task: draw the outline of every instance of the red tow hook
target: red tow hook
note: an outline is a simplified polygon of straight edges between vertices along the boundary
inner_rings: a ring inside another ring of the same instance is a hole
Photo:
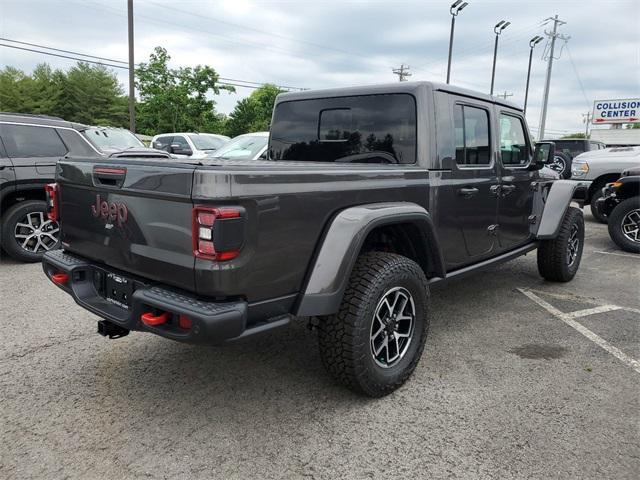
[[[61,285],[63,285],[67,283],[69,279],[69,275],[63,272],[59,272],[51,275],[51,280],[55,283]]]
[[[168,322],[171,318],[172,314],[169,312],[165,312],[156,316],[153,312],[148,312],[141,315],[141,319],[144,324],[150,326],[155,326],[164,324]]]

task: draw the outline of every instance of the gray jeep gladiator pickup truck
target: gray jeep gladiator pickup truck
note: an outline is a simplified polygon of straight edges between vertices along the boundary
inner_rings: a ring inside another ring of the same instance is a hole
[[[149,332],[177,341],[209,345],[235,340],[287,325],[294,317],[309,317],[318,332],[322,362],[335,378],[353,390],[372,396],[384,396],[402,385],[414,370],[424,347],[429,324],[429,286],[538,250],[538,270],[548,281],[570,281],[577,272],[583,250],[584,226],[581,210],[569,206],[576,182],[543,178],[539,172],[553,156],[553,144],[533,145],[522,110],[507,101],[455,87],[424,82],[280,94],[274,107],[267,161],[117,159],[64,158],[57,163],[57,185],[49,187],[50,213],[62,226],[62,250],[45,253],[43,260],[44,273],[83,307],[101,317],[99,332],[114,339],[132,330]]]

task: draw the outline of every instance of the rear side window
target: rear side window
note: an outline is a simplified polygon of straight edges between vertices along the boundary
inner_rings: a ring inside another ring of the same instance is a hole
[[[456,163],[460,165],[468,165],[472,166],[481,165],[488,165],[490,161],[489,126],[489,116],[486,110],[466,105],[454,105],[454,123],[456,155]]]
[[[413,96],[406,94],[385,94],[292,101],[278,104],[275,109],[271,129],[270,160],[398,164],[408,164],[416,162],[416,106]]]
[[[525,135],[523,123],[520,118],[510,115],[500,114],[500,140],[501,160],[503,165],[508,166],[522,166],[528,164],[530,156],[530,149]]]
[[[169,135],[170,136],[163,136],[156,139],[153,143],[153,148],[163,150],[168,152],[170,150],[169,148],[172,143],[172,141],[174,137]]]
[[[24,157],[59,157],[63,156],[67,153],[67,149],[60,137],[54,128],[31,126],[2,124],[0,127],[0,135],[2,138],[9,157],[19,158]]]

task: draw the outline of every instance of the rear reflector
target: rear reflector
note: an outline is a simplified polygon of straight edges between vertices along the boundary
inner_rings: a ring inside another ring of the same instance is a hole
[[[192,327],[192,319],[185,315],[180,315],[179,318],[179,326],[181,329],[188,330]]]
[[[67,283],[69,279],[69,275],[63,272],[59,272],[51,275],[51,279],[54,283],[62,285]]]
[[[243,209],[230,207],[215,208],[204,206],[195,206],[193,210],[193,250],[196,257],[208,260],[219,261],[228,261],[239,256],[243,238],[242,229],[242,215]],[[238,221],[240,226],[238,229]]]
[[[45,184],[46,199],[47,201],[47,216],[49,220],[57,222],[59,217],[59,198],[58,196],[59,188],[57,183]]]

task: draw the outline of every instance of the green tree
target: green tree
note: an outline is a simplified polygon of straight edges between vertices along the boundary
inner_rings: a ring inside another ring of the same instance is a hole
[[[254,91],[250,96],[239,101],[226,122],[226,134],[233,137],[240,134],[268,130],[276,97],[283,91],[276,86],[271,84],[267,84]]]
[[[47,64],[39,64],[30,75],[9,66],[0,71],[0,110],[22,113],[44,114],[62,117],[66,120],[90,124],[117,126],[124,126],[128,123],[127,101],[114,73],[103,66],[92,66],[86,63],[79,63],[66,73],[60,70],[54,70]]]
[[[211,94],[218,95],[224,90],[234,92],[233,87],[218,84],[218,74],[211,66],[201,66],[172,69],[167,65],[171,57],[164,48],[156,47],[151,55],[148,63],[141,63],[136,70],[136,84],[140,98],[137,110],[137,120],[138,130],[142,133],[153,134],[171,131],[184,131],[221,132],[225,119],[215,111],[215,101],[210,98]]]
[[[562,139],[569,139],[573,138],[578,139],[583,139],[587,138],[587,137],[584,132],[577,132],[579,133],[574,133],[565,135],[559,138]]]

